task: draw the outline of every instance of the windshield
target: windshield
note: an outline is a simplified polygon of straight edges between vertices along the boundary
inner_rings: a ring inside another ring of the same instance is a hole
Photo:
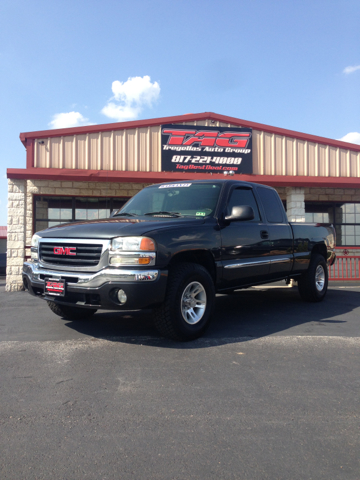
[[[140,215],[167,216],[171,217],[178,216],[193,216],[201,218],[213,215],[218,199],[221,188],[221,184],[215,183],[180,183],[176,184],[158,185],[146,188],[141,191],[128,201],[115,215]]]

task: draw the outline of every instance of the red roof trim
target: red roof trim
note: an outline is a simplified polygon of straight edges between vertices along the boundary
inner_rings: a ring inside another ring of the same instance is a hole
[[[131,183],[157,183],[173,181],[219,178],[224,178],[223,174],[211,174],[180,172],[147,172],[90,170],[68,169],[59,169],[31,168],[29,169],[7,169],[7,177],[13,179],[19,179],[28,180],[35,179],[65,181],[83,181]],[[273,186],[294,187],[317,187],[340,188],[356,188],[360,189],[360,179],[348,177],[319,177],[297,176],[251,175],[244,175],[240,174],[230,178]]]
[[[20,139],[25,147],[28,139],[36,139],[52,137],[67,136],[91,133],[146,127],[172,123],[179,123],[192,121],[211,120],[227,123],[239,126],[252,128],[258,130],[299,139],[303,140],[356,151],[360,151],[360,145],[357,145],[341,141],[285,129],[222,115],[211,112],[205,112],[203,113],[182,115],[135,121],[96,125],[61,129],[22,133],[20,135]]]

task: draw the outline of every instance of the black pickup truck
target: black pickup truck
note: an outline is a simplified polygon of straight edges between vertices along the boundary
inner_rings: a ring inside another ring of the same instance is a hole
[[[178,341],[192,340],[200,336],[209,324],[216,294],[281,280],[296,279],[301,297],[307,301],[318,302],[325,298],[328,282],[328,266],[334,262],[335,230],[330,224],[289,223],[282,203],[276,191],[271,187],[229,179],[194,181],[153,185],[143,189],[108,219],[73,223],[54,227],[36,233],[32,238],[31,261],[23,263],[23,286],[32,294],[46,300],[51,310],[58,315],[68,319],[90,318],[98,309],[119,310],[138,310],[152,308],[155,324],[160,334]]]

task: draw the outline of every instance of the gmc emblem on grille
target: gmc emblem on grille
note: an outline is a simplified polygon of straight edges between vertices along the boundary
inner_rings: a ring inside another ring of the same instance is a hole
[[[55,255],[69,255],[76,256],[76,247],[54,247],[53,251]]]

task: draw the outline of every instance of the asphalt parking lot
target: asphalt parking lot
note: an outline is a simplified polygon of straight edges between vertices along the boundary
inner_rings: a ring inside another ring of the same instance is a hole
[[[180,345],[160,338],[150,322],[148,313],[122,316],[113,312],[98,313],[89,321],[66,321],[54,315],[45,303],[24,292],[4,293],[4,281],[0,277],[0,461],[0,479],[192,479],[360,479],[360,379],[359,375],[360,345],[360,284],[332,284],[324,303],[308,304],[301,301],[296,288],[281,286],[253,288],[217,298],[214,319],[204,338]]]

